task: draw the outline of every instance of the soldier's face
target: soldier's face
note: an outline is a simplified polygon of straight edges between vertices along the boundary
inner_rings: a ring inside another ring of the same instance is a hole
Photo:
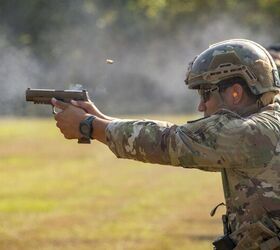
[[[256,102],[255,98],[249,98],[243,88],[239,83],[236,83],[231,86],[223,89],[217,87],[210,89],[200,89],[198,92],[200,96],[200,102],[198,106],[198,111],[203,112],[205,117],[209,116],[216,112],[220,109],[224,108],[238,113],[246,107],[250,106]]]
[[[206,102],[201,99],[199,104],[198,107],[198,111],[204,113],[204,117],[210,116],[211,115],[217,111],[218,111],[219,106],[219,102],[215,99],[216,98],[210,97],[208,101],[206,101]]]
[[[225,103],[227,103],[227,96],[222,93],[219,92],[218,88],[214,89],[201,91],[201,90],[198,91],[200,96],[200,102],[198,106],[198,111],[204,113],[204,117],[206,117],[211,115],[218,111],[221,108],[225,106]],[[221,97],[221,96],[223,96],[222,100]]]

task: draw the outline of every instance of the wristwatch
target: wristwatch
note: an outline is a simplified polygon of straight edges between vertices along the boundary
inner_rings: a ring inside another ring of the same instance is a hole
[[[92,125],[93,121],[96,117],[92,115],[92,116],[87,117],[86,119],[80,122],[79,130],[84,139],[93,139],[92,134],[93,134],[93,130],[94,130]]]

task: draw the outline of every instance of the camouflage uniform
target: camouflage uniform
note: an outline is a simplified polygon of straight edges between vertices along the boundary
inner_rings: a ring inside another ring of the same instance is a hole
[[[222,110],[211,116],[179,126],[157,121],[115,121],[110,123],[106,132],[109,147],[117,157],[139,160],[147,162],[201,169],[211,171],[220,171],[222,176],[230,227],[233,232],[251,223],[260,221],[273,231],[277,231],[276,227],[280,228],[280,107],[279,101],[259,112],[246,117],[242,117],[228,110]]]
[[[166,122],[145,120],[115,120],[108,125],[106,131],[108,146],[117,157],[122,158],[134,159],[139,161],[192,168],[210,171],[221,171],[231,238],[237,245],[235,250],[256,249],[279,249],[277,248],[261,248],[261,244],[270,239],[278,240],[276,236],[280,228],[280,97],[275,99],[274,103],[265,107],[260,110],[254,105],[241,112],[236,113],[226,109],[221,109],[211,116],[190,122],[180,126]]]

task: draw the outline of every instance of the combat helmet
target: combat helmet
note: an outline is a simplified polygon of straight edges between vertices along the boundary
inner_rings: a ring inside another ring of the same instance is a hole
[[[243,39],[231,39],[214,44],[199,55],[190,63],[186,77],[185,84],[191,89],[210,88],[217,85],[223,80],[234,77],[240,77],[246,80],[249,88],[254,95],[258,95],[272,91],[279,92],[280,88],[280,80],[276,65],[271,56],[265,48],[258,44],[252,41]]]

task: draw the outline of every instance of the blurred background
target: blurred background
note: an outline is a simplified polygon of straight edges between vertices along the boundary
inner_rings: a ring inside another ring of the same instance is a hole
[[[88,90],[91,97],[102,111],[112,114],[151,113],[192,113],[196,110],[197,98],[186,89],[183,82],[188,64],[192,58],[213,43],[230,38],[244,38],[253,40],[267,47],[280,40],[279,22],[280,0],[227,0],[223,1],[213,0],[124,0],[109,1],[105,0],[48,0],[27,0],[23,1],[11,0],[0,0],[0,79],[1,83],[0,100],[1,107],[0,115],[12,116],[17,115],[48,115],[49,109],[25,103],[24,93],[26,88],[44,88],[67,89],[78,83]],[[106,59],[113,59],[115,64],[107,64]]]

